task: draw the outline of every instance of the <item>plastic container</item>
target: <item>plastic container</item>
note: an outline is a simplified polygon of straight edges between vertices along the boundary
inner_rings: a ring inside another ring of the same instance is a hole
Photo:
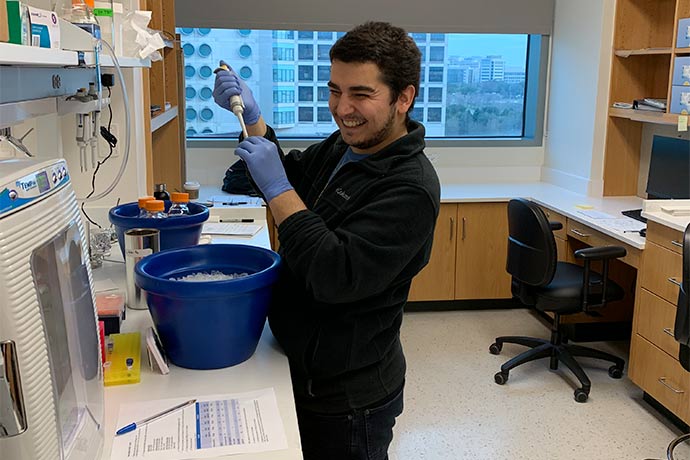
[[[124,232],[129,229],[136,228],[155,228],[160,230],[160,249],[162,250],[192,246],[198,244],[204,222],[208,220],[209,214],[208,208],[197,203],[189,203],[190,216],[179,216],[174,219],[164,219],[142,218],[138,217],[138,203],[134,202],[120,205],[109,210],[109,221],[114,225],[123,258],[125,254],[124,241]],[[165,201],[166,213],[171,203]]]
[[[238,244],[209,244],[174,250],[162,251],[142,259],[135,267],[135,282],[145,291],[149,309],[163,346],[171,362],[182,367],[194,369],[212,369],[233,366],[246,360],[253,355],[263,330],[272,293],[272,287],[278,278],[281,259],[276,252],[261,247]],[[249,273],[236,279],[216,281],[182,281],[171,279],[218,269],[225,274]]]
[[[188,206],[189,200],[189,194],[185,192],[172,192],[171,197],[171,205],[168,211],[168,217],[175,217],[183,215],[189,215],[189,210]]]
[[[139,198],[138,197],[139,217],[145,217],[146,213],[145,204],[148,201],[156,199],[152,196],[144,196]]]
[[[195,200],[199,198],[199,194],[200,186],[199,182],[193,181],[186,181],[183,186],[184,190],[188,193],[190,201],[191,200]]]

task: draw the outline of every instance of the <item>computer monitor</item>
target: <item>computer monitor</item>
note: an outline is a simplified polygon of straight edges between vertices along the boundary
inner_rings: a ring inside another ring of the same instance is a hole
[[[690,199],[690,140],[654,135],[653,140],[646,191],[649,199]]]

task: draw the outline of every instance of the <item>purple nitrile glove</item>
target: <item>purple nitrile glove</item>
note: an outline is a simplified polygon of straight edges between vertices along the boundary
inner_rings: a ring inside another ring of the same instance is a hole
[[[257,136],[252,136],[243,140],[235,150],[235,154],[244,160],[254,181],[264,195],[267,203],[277,196],[289,190],[294,190],[287,178],[277,147],[274,143],[263,137]]]
[[[216,104],[232,112],[230,101],[230,97],[238,95],[242,97],[244,108],[243,118],[246,124],[251,125],[257,123],[261,112],[253,96],[252,92],[246,84],[222,59],[219,64],[227,66],[230,70],[219,70],[216,74],[213,95]]]

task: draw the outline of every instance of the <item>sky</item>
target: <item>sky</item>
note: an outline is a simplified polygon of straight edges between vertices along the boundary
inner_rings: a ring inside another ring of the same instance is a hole
[[[527,42],[528,35],[516,34],[448,34],[448,55],[464,57],[474,56],[501,55],[506,61],[507,66],[514,67],[525,68],[525,62]]]

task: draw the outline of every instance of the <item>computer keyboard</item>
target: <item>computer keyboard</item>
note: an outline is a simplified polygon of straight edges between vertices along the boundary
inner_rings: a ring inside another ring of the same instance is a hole
[[[647,219],[641,216],[641,213],[642,209],[633,209],[631,210],[621,211],[621,214],[644,223],[647,223]]]

